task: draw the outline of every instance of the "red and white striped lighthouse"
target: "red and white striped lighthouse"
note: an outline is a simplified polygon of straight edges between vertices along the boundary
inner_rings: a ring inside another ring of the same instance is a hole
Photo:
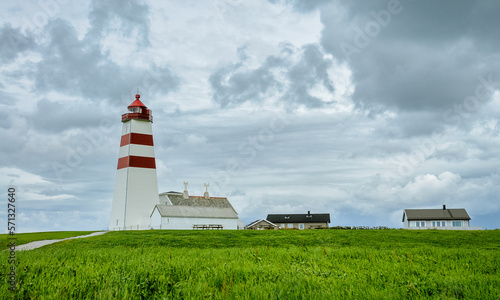
[[[150,215],[155,205],[159,204],[159,200],[157,179],[152,130],[152,113],[140,100],[140,95],[137,93],[135,101],[128,106],[128,112],[122,115],[122,120],[123,124],[116,178],[110,221],[109,230],[127,230],[148,229],[150,222]]]

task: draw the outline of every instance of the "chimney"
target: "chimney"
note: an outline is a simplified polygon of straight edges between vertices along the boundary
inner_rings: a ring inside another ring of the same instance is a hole
[[[188,198],[189,200],[189,194],[187,190],[188,181],[187,183],[187,181],[185,182],[184,183],[185,188],[183,194],[183,198],[187,200]]]
[[[310,211],[308,211],[308,215],[310,215]]]
[[[446,210],[446,206],[447,205],[443,204],[443,210]]]
[[[204,183],[205,189],[204,197],[206,200],[210,199],[209,193],[208,191],[209,183]]]

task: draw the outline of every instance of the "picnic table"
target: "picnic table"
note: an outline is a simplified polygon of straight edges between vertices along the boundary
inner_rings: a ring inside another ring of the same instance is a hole
[[[193,230],[198,229],[223,229],[223,225],[219,224],[208,224],[210,225],[202,224],[197,224],[193,225]]]

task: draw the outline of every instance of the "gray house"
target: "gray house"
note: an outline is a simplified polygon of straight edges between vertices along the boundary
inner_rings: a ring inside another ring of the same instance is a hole
[[[462,208],[458,209],[447,209],[445,204],[442,209],[404,209],[402,222],[403,221],[405,229],[434,229],[457,230],[481,230],[481,227],[471,227],[470,222],[471,218],[465,209]]]
[[[277,225],[282,229],[286,228],[291,229],[306,229],[329,228],[328,224],[330,223],[330,214],[311,214],[309,210],[307,214],[268,214],[267,221],[271,222]]]

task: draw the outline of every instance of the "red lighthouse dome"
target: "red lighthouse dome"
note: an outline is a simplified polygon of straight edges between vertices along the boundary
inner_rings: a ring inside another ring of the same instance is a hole
[[[136,98],[128,107],[128,112],[122,115],[122,122],[133,119],[139,119],[146,120],[152,122],[153,122],[153,120],[152,111],[150,110],[139,100],[140,96],[139,94],[136,94]]]

